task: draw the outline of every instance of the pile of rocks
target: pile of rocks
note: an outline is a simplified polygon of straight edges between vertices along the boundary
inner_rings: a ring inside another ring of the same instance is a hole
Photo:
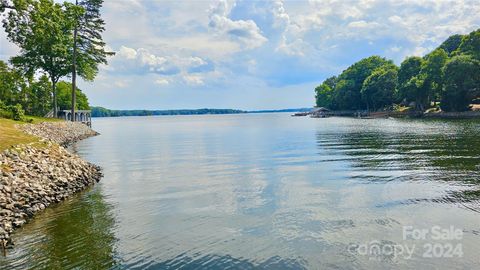
[[[42,210],[50,204],[59,202],[76,192],[83,190],[88,186],[100,180],[102,176],[100,167],[86,162],[77,155],[70,153],[64,148],[53,142],[49,142],[42,146],[21,145],[6,150],[0,153],[0,243],[2,247],[12,244],[10,234],[14,229],[21,226],[37,212]],[[30,125],[26,128],[30,134],[38,134],[45,140],[50,140],[65,145],[80,138],[84,138],[95,134],[90,128],[82,135],[77,126],[66,123],[48,123],[46,124]],[[76,133],[75,140],[67,139],[66,134]],[[65,134],[63,129],[57,128],[61,126],[67,127]],[[54,127],[51,131],[48,127]]]
[[[98,133],[88,127],[87,125],[77,122],[61,121],[63,122],[45,122],[37,124],[33,124],[17,125],[20,129],[27,133],[59,144],[65,146],[83,139],[93,136],[98,135]]]

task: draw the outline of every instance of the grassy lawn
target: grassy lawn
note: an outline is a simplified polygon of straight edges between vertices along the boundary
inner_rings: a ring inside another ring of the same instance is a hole
[[[24,124],[24,122],[21,122],[3,118],[0,118],[0,152],[11,147],[11,146],[21,144],[38,143],[39,147],[41,145],[38,138],[27,134],[20,130],[15,127],[16,124]],[[46,118],[27,116],[26,119],[31,119],[34,121],[31,123],[38,123],[47,121],[51,122],[52,121],[61,121],[63,120],[56,119]]]
[[[65,120],[54,118],[48,118],[33,116],[25,116],[25,119],[32,119],[32,122],[30,123],[35,123],[33,124],[44,122],[56,122],[63,121]]]

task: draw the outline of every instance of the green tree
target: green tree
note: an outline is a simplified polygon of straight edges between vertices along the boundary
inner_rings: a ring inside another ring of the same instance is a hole
[[[21,73],[17,70],[8,66],[4,61],[0,61],[0,99],[7,105],[14,105],[21,102],[21,97],[22,89],[25,88],[25,81]]]
[[[107,64],[107,57],[115,53],[105,51],[106,44],[102,38],[102,34],[105,30],[105,22],[101,17],[100,10],[103,4],[103,0],[76,0],[75,5],[69,7],[75,23],[73,38],[72,71],[72,103],[71,107],[72,111],[72,115],[74,115],[76,100],[76,78],[77,74],[85,80],[93,80],[97,73],[99,64]],[[78,7],[82,8],[79,11]]]
[[[477,60],[470,56],[464,55],[452,57],[444,67],[445,81],[445,86],[442,95],[441,109],[445,111],[464,111],[469,110],[469,105],[473,98],[478,97],[480,93],[480,61]]]
[[[58,104],[60,109],[63,110],[71,110],[72,102],[71,87],[72,87],[71,83],[63,81],[59,81],[57,89],[58,89]],[[88,99],[86,95],[78,88],[76,88],[77,105],[76,103],[76,105],[78,110],[88,110],[90,109]]]
[[[32,0],[0,0],[0,13],[2,13],[7,10],[14,10],[21,9],[25,9]]]
[[[51,105],[51,85],[48,78],[46,76],[42,76],[36,81],[33,76],[27,77],[15,68],[9,66],[4,62],[0,60],[0,99],[5,104],[9,106],[21,105],[27,114],[38,116],[44,116],[48,111]]]
[[[322,83],[322,84],[318,86],[315,88],[316,98],[316,106],[319,107],[325,107],[330,108],[332,104],[333,93],[333,89],[325,83]]]
[[[415,77],[419,75],[422,67],[423,59],[420,57],[412,56],[414,57],[408,57],[401,63],[400,68],[398,74],[398,99],[400,102],[404,101],[409,102],[413,102],[417,100],[416,96],[418,92],[415,86],[414,88],[410,81]]]
[[[425,77],[424,78],[425,87],[429,90],[427,94],[427,104],[431,101],[435,101],[439,100],[442,91],[443,85],[443,75],[442,70],[448,58],[447,53],[442,49],[437,49],[425,56],[425,60],[422,65],[421,73],[423,73]]]
[[[442,49],[450,56],[459,48],[461,43],[464,36],[459,34],[455,34],[457,35],[453,35],[448,38],[437,48]]]
[[[44,75],[40,77],[37,81],[32,82],[30,86],[30,92],[32,96],[29,105],[30,111],[27,111],[28,114],[38,116],[45,116],[49,111],[51,107],[51,84],[48,77]]]
[[[38,1],[32,1],[28,8],[11,10],[8,14],[3,24],[7,34],[8,39],[20,47],[20,55],[12,58],[12,63],[17,66],[22,67],[26,74],[33,74],[36,70],[40,70],[49,76],[52,84],[53,104],[55,115],[57,112],[57,96],[56,85],[61,77],[68,75],[71,71],[71,45],[73,44],[72,35],[73,23],[61,5],[56,3],[52,0],[40,0]]]
[[[362,99],[367,105],[367,109],[370,110],[377,111],[377,110],[393,104],[396,94],[398,78],[398,67],[392,64],[390,65],[385,65],[378,68],[369,76],[365,80],[361,89]]]
[[[315,88],[316,104],[317,107],[325,107],[330,108],[332,107],[334,88],[335,90],[336,82],[337,78],[334,76],[329,78],[328,78],[320,85]]]
[[[14,7],[12,3],[10,1],[6,0],[0,0],[0,13],[4,12],[7,9],[13,9]]]
[[[470,55],[475,58],[475,59],[480,60],[480,29],[476,29],[478,30],[474,31],[467,35],[463,37],[462,41],[458,49],[458,54],[465,54]]]
[[[384,65],[393,65],[393,62],[379,56],[370,56],[372,57],[365,58],[354,64],[345,70],[338,78],[335,89],[334,99],[337,109],[347,110],[366,109],[367,107],[366,103],[362,102],[360,91],[366,78],[371,75],[374,70]]]

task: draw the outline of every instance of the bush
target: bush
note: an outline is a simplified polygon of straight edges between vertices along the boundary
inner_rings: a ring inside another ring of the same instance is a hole
[[[7,106],[0,100],[0,117],[5,118],[12,119],[18,121],[24,121],[25,119],[25,112],[20,104],[13,105]]]
[[[9,106],[9,108],[12,114],[12,119],[18,121],[23,121],[25,117],[25,112],[20,104],[16,104],[16,105]]]
[[[0,117],[5,118],[12,118],[12,115],[8,107],[10,107],[5,105],[1,99],[0,102]]]

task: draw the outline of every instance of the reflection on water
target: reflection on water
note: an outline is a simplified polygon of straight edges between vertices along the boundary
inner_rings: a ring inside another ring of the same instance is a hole
[[[115,238],[113,232],[114,221],[111,211],[111,207],[104,203],[100,188],[93,188],[67,201],[45,211],[31,222],[17,232],[14,239],[16,247],[8,252],[8,256],[0,261],[0,269],[23,269],[27,268],[38,269],[69,269],[73,268],[88,269],[107,269],[115,265],[114,252]]]
[[[68,202],[48,210],[15,234],[17,246],[7,257],[0,259],[0,266],[8,268],[42,268],[198,269],[254,269],[363,269],[412,268],[420,269],[473,268],[478,264],[478,247],[480,243],[480,121],[367,120],[344,118],[311,119],[290,117],[286,114],[254,114],[250,115],[229,115],[119,118],[99,119],[93,125],[102,135],[80,142],[75,149],[81,155],[104,168],[105,178],[93,189]],[[453,244],[462,244],[464,255],[460,258],[425,259],[421,248],[428,240],[404,240],[402,232],[405,225],[427,230],[433,226],[462,228],[464,237]],[[353,252],[352,248],[372,241],[383,247],[400,244],[418,246],[410,259],[383,254],[372,257]]]
[[[450,187],[445,190],[441,197],[426,198],[416,197],[403,203],[411,203],[428,201],[450,203],[463,203],[465,207],[480,213],[480,172],[479,168],[480,148],[479,121],[450,121],[449,126],[439,121],[422,122],[418,120],[409,122],[405,120],[403,122],[395,121],[390,121],[381,125],[370,127],[353,128],[341,134],[336,133],[326,134],[318,131],[317,136],[318,147],[324,152],[328,152],[330,157],[337,156],[351,163],[351,178],[366,181],[384,183],[388,181],[402,182],[407,181],[417,182],[430,181],[440,185],[444,184],[453,185],[457,188],[465,189],[460,191]]]

